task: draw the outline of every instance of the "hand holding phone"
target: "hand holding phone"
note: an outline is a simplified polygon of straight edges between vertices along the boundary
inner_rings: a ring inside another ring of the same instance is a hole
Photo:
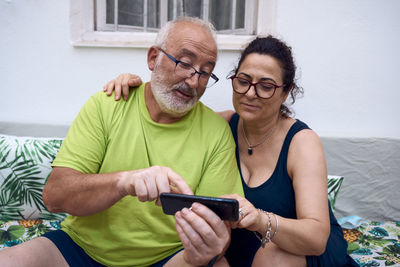
[[[161,193],[160,198],[163,210],[165,214],[174,215],[178,211],[184,208],[190,208],[194,202],[201,203],[209,208],[219,216],[222,220],[233,221],[237,221],[239,217],[239,202],[235,199],[221,198],[202,196],[198,196],[182,194],[166,193]]]

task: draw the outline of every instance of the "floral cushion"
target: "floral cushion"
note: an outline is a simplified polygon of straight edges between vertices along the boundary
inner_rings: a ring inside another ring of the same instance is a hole
[[[20,220],[16,221],[11,221],[7,222],[3,221],[0,221],[0,251],[4,248],[11,247],[34,238],[40,236],[49,231],[60,229],[60,221],[38,220]]]
[[[380,222],[368,221],[355,229],[343,229],[344,235],[348,243],[348,253],[361,267],[378,266],[400,266],[400,222]]]
[[[58,138],[35,138],[0,135],[0,220],[6,221],[8,220],[37,219],[60,220],[66,215],[64,214],[49,213],[43,203],[42,198],[42,193],[43,187],[51,171],[51,165],[62,143],[62,139]]]
[[[329,175],[328,176],[328,198],[333,212],[335,209],[335,203],[341,186],[344,179],[345,178],[341,176]]]

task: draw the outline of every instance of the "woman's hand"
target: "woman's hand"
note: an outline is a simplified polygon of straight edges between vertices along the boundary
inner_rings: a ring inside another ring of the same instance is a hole
[[[257,231],[261,233],[265,233],[266,221],[262,212],[253,206],[253,204],[243,197],[236,194],[226,195],[220,197],[227,198],[231,198],[235,199],[239,201],[239,220],[234,222],[229,222],[231,228],[245,228],[251,231]]]
[[[128,73],[124,73],[126,74],[121,74],[115,79],[110,81],[104,86],[103,90],[109,97],[112,93],[114,89],[115,91],[115,100],[119,100],[121,96],[121,92],[125,101],[126,100],[127,100],[129,96],[129,88],[132,87],[137,87],[141,85],[142,81],[140,77],[136,75]]]

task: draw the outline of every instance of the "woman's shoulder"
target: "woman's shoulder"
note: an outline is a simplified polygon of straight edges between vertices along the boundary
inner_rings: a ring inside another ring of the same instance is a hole
[[[317,133],[313,130],[305,123],[300,120],[296,119],[298,120],[294,120],[292,127],[297,128],[296,134],[295,132],[291,143],[291,147],[303,148],[305,149],[313,147],[321,147],[322,145],[320,138]]]
[[[322,174],[316,176],[318,180],[321,177],[326,177],[326,165],[324,153],[323,145],[317,133],[313,130],[307,127],[302,129],[295,133],[290,143],[288,152],[287,165],[287,169],[289,174],[292,179],[295,179],[295,177],[315,177],[311,174],[315,173]],[[308,175],[303,175],[306,173]]]

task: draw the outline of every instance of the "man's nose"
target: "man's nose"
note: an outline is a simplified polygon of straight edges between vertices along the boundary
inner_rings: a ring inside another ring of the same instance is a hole
[[[185,82],[190,88],[194,89],[198,88],[199,84],[199,80],[200,74],[201,73],[195,72],[194,73],[190,75],[192,76],[186,78],[185,81]]]

